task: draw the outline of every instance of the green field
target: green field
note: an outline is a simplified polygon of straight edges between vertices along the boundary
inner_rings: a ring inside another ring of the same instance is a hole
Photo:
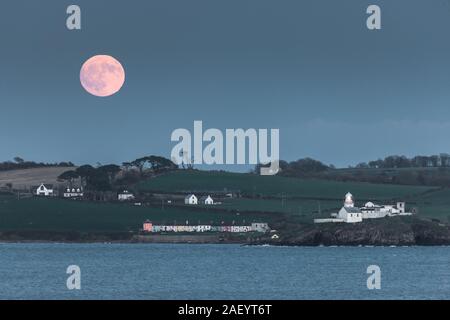
[[[439,219],[444,222],[450,222],[450,189],[446,188],[447,189],[438,190],[434,192],[417,197],[417,199],[414,199],[419,210],[419,215],[424,216],[431,217]]]
[[[179,206],[166,204],[164,208],[153,206],[136,206],[129,204],[77,201],[53,198],[28,198],[19,200],[12,196],[0,195],[0,231],[29,230],[94,232],[114,232],[139,231],[144,220],[149,219],[155,223],[184,224],[188,220],[190,224],[205,223],[244,223],[249,223],[254,221],[267,222],[291,217],[300,222],[312,223],[313,218],[328,216],[331,211],[335,211],[341,207],[344,194],[348,191],[352,192],[358,205],[362,205],[368,200],[383,203],[404,199],[409,207],[413,206],[419,208],[419,216],[437,218],[446,223],[450,215],[450,189],[441,189],[432,187],[392,185],[351,182],[339,182],[327,180],[307,180],[303,179],[220,172],[190,171],[178,171],[142,182],[136,186],[140,191],[167,193],[177,192],[182,193],[194,192],[199,193],[229,192],[233,191],[242,194],[240,198],[222,199],[223,203],[212,207],[200,206]]]
[[[132,231],[138,231],[142,226],[143,220],[150,219],[155,223],[180,224],[185,224],[187,219],[190,224],[205,223],[219,223],[223,221],[227,223],[235,222],[241,223],[243,219],[247,222],[258,221],[269,221],[277,215],[251,214],[238,214],[231,212],[213,212],[180,208],[167,207],[163,210],[159,208],[140,206],[134,206],[130,204],[106,203],[95,203],[60,199],[38,198],[17,199],[11,196],[0,196],[0,231],[27,230],[68,231],[101,232]]]
[[[431,187],[393,185],[383,184],[384,185],[359,182],[341,182],[324,180],[289,178],[276,176],[263,176],[251,174],[244,174],[224,172],[192,171],[178,171],[142,182],[138,185],[138,189],[142,191],[183,192],[208,192],[239,191],[244,194],[250,196],[266,196],[279,197],[284,194],[287,197],[292,197],[341,200],[347,192],[352,192],[357,200],[379,200],[403,198],[413,196],[435,188]]]
[[[236,199],[227,199],[218,207],[229,209],[233,209],[243,211],[279,212],[297,215],[302,215],[306,214],[309,215],[321,212],[326,212],[332,209],[340,208],[342,205],[342,201],[338,200],[319,200],[297,199],[256,199],[238,198]]]

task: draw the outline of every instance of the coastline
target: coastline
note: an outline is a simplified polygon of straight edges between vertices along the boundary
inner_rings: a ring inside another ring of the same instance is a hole
[[[450,245],[450,226],[435,222],[412,217],[375,219],[359,223],[304,224],[289,221],[279,221],[271,225],[273,232],[264,233],[237,233],[215,232],[190,233],[184,232],[145,233],[134,231],[125,232],[115,231],[87,231],[21,230],[0,231],[0,242],[7,243],[31,243],[35,242],[56,243],[167,243],[202,244],[231,244],[254,245],[295,246],[431,246]]]

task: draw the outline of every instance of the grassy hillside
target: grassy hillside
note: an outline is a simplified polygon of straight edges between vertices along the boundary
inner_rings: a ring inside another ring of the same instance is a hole
[[[360,181],[376,183],[383,183],[407,185],[416,185],[443,186],[450,187],[450,168],[446,167],[410,167],[408,168],[352,168],[328,170],[317,174],[316,178],[323,179],[329,179],[339,181]]]
[[[268,196],[279,197],[283,194],[287,197],[326,199],[340,200],[348,191],[352,192],[356,199],[363,200],[379,200],[409,197],[434,189],[430,187],[416,186],[384,185],[358,182],[341,182],[325,180],[303,179],[274,176],[265,176],[224,172],[192,171],[178,171],[172,173],[142,182],[138,185],[138,189],[143,191],[186,192],[212,192],[210,191],[238,190],[242,193],[249,196]]]
[[[248,214],[239,214],[228,212],[219,212],[203,211],[199,209],[168,207],[163,209],[151,207],[137,206],[130,204],[106,203],[95,203],[60,199],[38,198],[17,199],[11,196],[0,196],[0,231],[27,230],[68,231],[104,232],[109,231],[136,231],[140,229],[144,220],[149,219],[156,223],[174,223],[185,224],[187,219],[191,223],[219,223],[223,221],[227,223],[235,222],[240,224],[243,220],[247,222],[258,221],[268,221],[280,215]]]
[[[307,180],[303,179],[220,172],[190,171],[177,171],[142,182],[136,186],[142,191],[159,192],[181,192],[212,193],[216,191],[240,191],[243,197],[223,200],[223,204],[211,207],[199,206],[179,206],[166,204],[164,209],[154,206],[135,206],[131,204],[108,203],[41,198],[16,199],[12,196],[0,196],[0,231],[29,230],[97,232],[117,232],[136,231],[140,229],[144,220],[149,219],[156,223],[178,223],[183,224],[188,220],[191,224],[204,223],[221,223],[263,221],[271,222],[292,217],[298,222],[312,223],[312,219],[319,216],[328,216],[330,211],[341,207],[344,194],[349,191],[353,193],[358,205],[362,205],[365,201],[370,200],[382,203],[397,199],[405,199],[410,206],[419,207],[419,216],[436,218],[446,221],[450,215],[450,189],[440,189],[432,187],[391,185],[354,182],[339,182],[327,180]]]
[[[44,167],[42,168],[37,168],[17,170],[0,171],[0,186],[3,186],[8,183],[12,183],[14,188],[26,188],[32,186],[38,185],[41,183],[46,183],[55,184],[57,181],[57,177],[62,173],[69,170],[72,170],[76,167]]]
[[[427,216],[439,219],[444,222],[450,222],[450,189],[446,188],[431,193],[420,196],[413,200],[419,209],[419,216]]]

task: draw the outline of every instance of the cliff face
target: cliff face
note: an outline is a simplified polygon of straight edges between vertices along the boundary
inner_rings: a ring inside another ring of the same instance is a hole
[[[437,223],[422,220],[415,218],[386,218],[382,219],[366,220],[361,223],[350,224],[342,223],[334,223],[310,225],[285,226],[280,225],[279,234],[280,238],[275,240],[268,237],[259,241],[276,245],[309,245],[313,246],[320,245],[374,245],[383,246],[396,245],[400,246],[405,245],[450,245],[450,231],[449,226],[442,226]]]

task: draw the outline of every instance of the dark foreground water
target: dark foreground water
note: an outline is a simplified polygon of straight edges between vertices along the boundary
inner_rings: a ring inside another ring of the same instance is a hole
[[[236,245],[110,244],[0,244],[0,299],[7,299],[450,299],[450,247],[243,247]],[[66,270],[69,265],[78,265],[81,270],[81,290],[68,290],[66,284],[67,277]],[[367,290],[368,265],[378,265],[381,269],[381,290]]]

